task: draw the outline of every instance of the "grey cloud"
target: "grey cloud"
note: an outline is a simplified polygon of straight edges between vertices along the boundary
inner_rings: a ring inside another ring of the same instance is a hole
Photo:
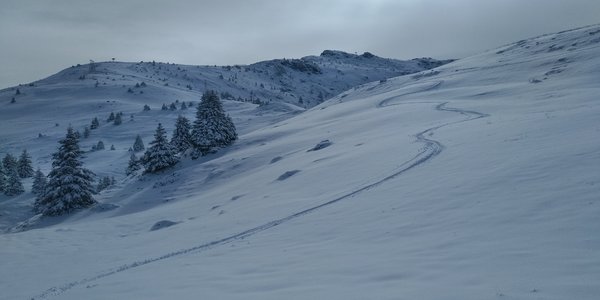
[[[406,59],[414,57],[429,56],[441,58],[462,57],[517,40],[537,35],[595,23],[600,15],[600,2],[593,0],[452,0],[328,0],[296,0],[182,1],[133,0],[86,1],[66,0],[44,1],[4,0],[0,3],[0,67],[0,87],[33,81],[77,63],[85,63],[88,59],[107,60],[113,57],[126,61],[153,60],[192,64],[239,64],[274,58],[302,56],[316,54],[325,49],[337,49],[353,52],[369,51],[382,56]]]

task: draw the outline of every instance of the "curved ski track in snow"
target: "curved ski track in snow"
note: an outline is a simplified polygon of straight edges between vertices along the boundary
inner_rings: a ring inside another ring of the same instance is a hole
[[[446,107],[447,102],[407,102],[391,103],[394,99],[417,92],[409,92],[411,93],[402,94],[382,100],[377,105],[378,108],[383,108],[388,106],[414,104],[432,103],[436,103],[435,109],[439,111],[455,112],[468,117],[462,120],[446,123],[421,131],[415,135],[416,141],[424,144],[424,147],[411,159],[402,163],[394,173],[377,181],[339,197],[321,204],[247,230],[221,239],[165,254],[161,256],[146,259],[123,265],[111,270],[105,271],[94,276],[85,278],[59,286],[52,287],[30,299],[46,299],[53,296],[57,296],[75,287],[79,286],[125,271],[155,262],[197,251],[203,251],[235,241],[240,240],[297,218],[356,195],[360,193],[373,188],[404,173],[409,170],[422,164],[440,154],[444,150],[444,145],[437,141],[424,136],[437,129],[450,125],[464,122],[486,117],[490,115],[479,112]],[[441,81],[431,86],[419,91],[420,92],[438,87],[442,83]]]
[[[385,99],[379,102],[377,105],[378,108],[382,108],[382,107],[394,105],[398,105],[399,104],[394,104],[388,105],[388,103],[396,99],[407,95],[425,92],[429,91],[437,88],[445,81],[441,80],[435,82],[429,86],[424,88],[417,91],[406,92],[406,93],[393,96]],[[438,102],[433,102],[436,103]]]

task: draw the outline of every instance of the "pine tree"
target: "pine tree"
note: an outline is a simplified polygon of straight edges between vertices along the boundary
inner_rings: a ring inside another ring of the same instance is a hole
[[[117,125],[123,124],[122,123],[122,113],[120,112],[118,113],[117,113],[114,119],[114,123],[112,124]]]
[[[137,135],[133,147],[133,151],[137,152],[145,150],[145,147],[142,139],[140,135]]]
[[[3,164],[6,176],[8,176],[13,172],[18,172],[17,167],[18,169],[18,162],[14,156],[11,155],[13,154],[7,153],[3,159]]]
[[[91,124],[90,129],[93,130],[98,128],[100,124],[99,121],[97,117],[96,117],[92,120]]]
[[[2,163],[0,163],[0,192],[3,192],[5,188],[6,184],[6,173],[5,171]]]
[[[107,122],[111,122],[115,120],[115,116],[114,112],[111,112],[111,113],[108,118],[107,121]]]
[[[24,149],[18,161],[18,174],[20,178],[28,178],[33,176],[34,172],[32,165],[31,157],[29,155],[26,151]]]
[[[143,108],[143,111],[150,111],[151,109],[146,103]]]
[[[95,149],[96,150],[104,150],[105,148],[103,141],[99,141],[96,146]]]
[[[53,158],[52,169],[48,175],[49,179],[43,194],[36,199],[35,207],[36,211],[48,216],[60,215],[72,212],[78,209],[89,207],[96,203],[92,196],[93,186],[92,188],[93,173],[82,166],[81,157],[83,153],[79,147],[78,140],[74,133],[73,129],[69,127],[65,138],[59,141],[59,147],[57,152],[53,154]]]
[[[177,152],[180,153],[186,151],[191,145],[191,134],[190,132],[191,128],[189,120],[183,116],[179,115],[177,119],[175,124],[175,128],[172,136],[171,143]]]
[[[192,154],[192,158],[196,158],[202,155],[206,155],[218,147],[224,147],[233,143],[237,138],[236,128],[231,119],[224,111],[218,95],[215,91],[207,91],[202,95],[202,100],[198,105],[196,115],[192,130],[192,143],[195,151]]]
[[[149,144],[151,145],[145,153],[142,161],[144,165],[146,173],[153,173],[175,165],[178,161],[178,157],[176,156],[176,152],[167,139],[166,131],[159,122],[153,141]]]
[[[87,125],[84,127],[84,131],[83,136],[84,138],[88,138],[90,134],[90,129]]]
[[[134,153],[132,153],[129,160],[128,165],[125,171],[126,173],[126,175],[130,175],[141,169],[140,161],[137,158]]]
[[[21,194],[25,191],[19,177],[18,172],[14,171],[12,171],[8,176],[4,190],[5,195],[10,196],[15,196]]]
[[[162,111],[167,110],[168,110],[168,109],[167,105],[163,103],[162,108],[161,106],[161,110],[164,110]]]
[[[171,103],[169,107],[170,110],[173,111],[177,110],[177,108],[175,103]]]
[[[98,193],[107,188],[111,186],[111,180],[109,176],[105,176],[100,179],[96,188],[96,192],[98,192]]]
[[[34,176],[34,180],[32,186],[31,192],[36,195],[42,195],[45,189],[47,182],[46,177],[40,169],[38,168]]]
[[[186,101],[183,101],[180,107],[181,110],[187,110],[187,106],[185,102]]]
[[[24,189],[19,176],[19,165],[17,159],[8,152],[3,159],[2,164],[3,162],[4,185],[3,189],[6,196],[14,196],[23,193]]]

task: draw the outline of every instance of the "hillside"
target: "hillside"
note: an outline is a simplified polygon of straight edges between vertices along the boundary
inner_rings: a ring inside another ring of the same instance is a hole
[[[448,62],[425,58],[404,61],[377,57],[369,53],[358,55],[338,51],[326,50],[319,56],[310,56],[299,59],[278,59],[245,66],[193,66],[154,62],[127,63],[123,62],[102,62],[73,66],[45,79],[0,91],[0,156],[10,153],[17,154],[26,148],[32,155],[35,167],[40,167],[45,174],[49,171],[51,154],[55,151],[57,141],[64,136],[67,126],[71,125],[81,133],[95,116],[101,121],[101,126],[86,139],[82,139],[82,149],[88,152],[86,161],[98,177],[113,176],[120,180],[125,179],[125,168],[130,154],[128,150],[132,145],[136,135],[140,134],[146,143],[150,142],[158,123],[162,123],[170,134],[178,114],[193,120],[197,104],[203,91],[213,89],[220,93],[227,111],[232,117],[240,133],[244,134],[291,117],[351,87],[368,82],[429,69]],[[9,201],[1,201],[4,196],[0,195],[0,231],[31,217],[32,194]],[[117,127],[106,121],[111,112],[123,112],[124,124]],[[108,149],[114,145],[115,151],[90,151],[101,140]],[[175,109],[161,110],[161,105],[175,105]],[[152,110],[144,112],[143,105],[148,105]],[[188,109],[182,110],[181,105],[185,102]]]
[[[595,299],[600,292],[600,235],[600,201],[600,156],[599,123],[600,29],[597,25],[524,40],[415,74],[367,83],[350,89],[302,113],[273,124],[282,115],[270,114],[262,121],[250,124],[233,147],[198,160],[184,159],[177,167],[162,174],[120,179],[118,185],[97,198],[112,209],[91,209],[66,217],[31,221],[32,230],[0,235],[0,277],[3,282],[3,296],[9,299],[308,299]],[[123,135],[120,155],[125,156],[132,135],[165,116],[153,109],[145,122],[142,112],[118,130],[104,123],[103,138]],[[94,168],[110,172],[114,153],[91,153],[85,161]],[[230,111],[252,111],[257,108],[227,101]],[[27,114],[12,117],[14,124],[36,125]],[[52,149],[53,143],[39,142],[33,149]],[[302,60],[315,63],[336,52]],[[87,103],[72,103],[73,110],[85,111]],[[247,67],[267,68],[277,60]],[[96,112],[81,116],[81,124]],[[15,125],[5,133],[21,130]],[[14,201],[27,201],[26,195]]]
[[[76,93],[85,98],[112,97],[117,100],[156,101],[170,102],[176,99],[198,98],[198,92],[210,89],[222,92],[227,100],[234,100],[257,103],[268,103],[275,102],[288,103],[301,108],[310,108],[329,98],[357,85],[430,69],[452,61],[427,58],[418,58],[406,61],[379,57],[367,52],[361,55],[351,54],[342,51],[324,50],[320,56],[309,56],[298,59],[278,59],[247,65],[221,66],[196,66],[157,62],[126,63],[122,62],[91,62],[87,64],[73,66],[45,79],[0,91],[2,102],[13,99],[17,87],[23,93],[18,97],[25,101],[32,98],[39,99],[45,97],[48,89],[69,94]]]

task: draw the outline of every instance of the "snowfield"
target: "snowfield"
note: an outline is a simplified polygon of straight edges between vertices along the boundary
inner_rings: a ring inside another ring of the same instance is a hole
[[[88,152],[85,165],[99,175],[115,174],[118,184],[96,196],[101,205],[66,217],[33,219],[14,228],[16,220],[29,217],[23,208],[34,200],[30,192],[15,198],[0,196],[1,221],[10,230],[0,235],[1,299],[504,299],[597,299],[600,294],[600,173],[600,25],[520,41],[423,72],[369,83],[351,89],[301,113],[264,111],[250,103],[226,102],[225,107],[240,129],[240,138],[233,146],[197,160],[183,159],[176,167],[156,175],[124,177],[123,173],[135,135],[142,132],[146,146],[158,121],[166,125],[169,134],[178,112],[142,111],[140,102],[130,104],[138,111],[131,122],[126,109],[122,126],[103,123],[99,131],[81,142],[85,150],[102,138],[108,148],[114,143],[118,150]],[[111,102],[75,102],[76,94],[58,104],[47,101],[49,93],[58,100],[64,92],[45,91],[45,98],[27,113],[14,109],[3,97],[1,114],[12,118],[1,123],[2,146],[16,154],[19,146],[26,145],[34,160],[46,173],[59,136],[64,135],[65,125],[44,130],[45,138],[33,134],[59,121],[53,114],[81,127],[95,116],[106,118]],[[195,109],[188,109],[185,114],[192,118]]]

